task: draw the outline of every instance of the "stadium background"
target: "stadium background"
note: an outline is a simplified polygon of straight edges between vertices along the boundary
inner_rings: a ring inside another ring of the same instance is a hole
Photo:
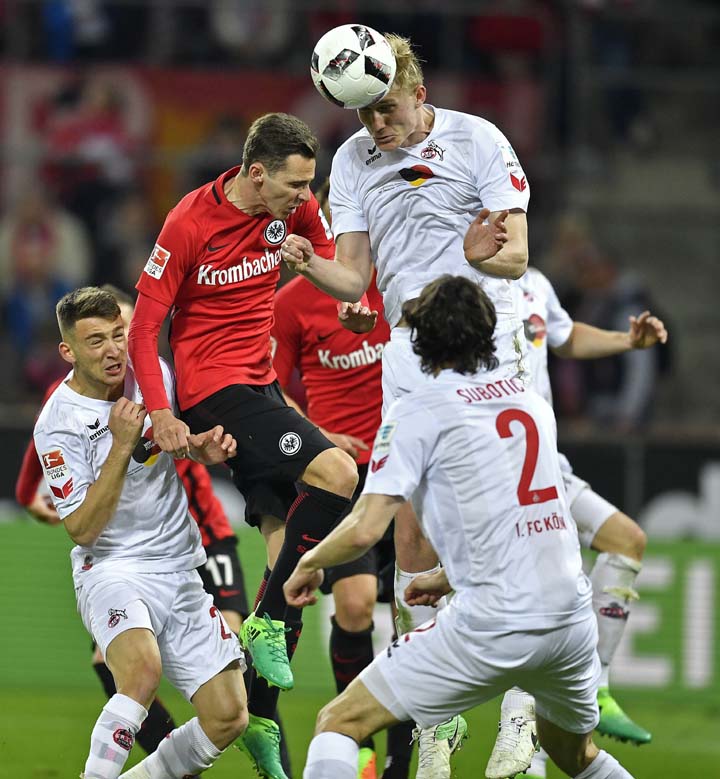
[[[497,123],[511,139],[531,181],[531,259],[546,271],[574,312],[591,314],[599,295],[593,270],[612,267],[604,300],[631,287],[668,320],[672,347],[661,359],[644,365],[634,387],[642,395],[630,413],[612,414],[625,403],[623,366],[610,366],[610,407],[594,394],[597,376],[553,365],[561,444],[579,474],[641,522],[651,538],[636,603],[614,669],[614,688],[627,711],[655,734],[650,747],[610,746],[637,777],[711,777],[720,760],[719,640],[716,612],[720,594],[720,365],[717,348],[720,232],[720,159],[717,152],[720,75],[720,8],[713,0],[673,3],[656,0],[521,0],[430,3],[395,1],[391,15],[377,0],[324,2],[312,0],[155,0],[0,0],[0,302],[4,321],[0,339],[0,548],[3,552],[0,610],[0,777],[43,778],[77,775],[102,695],[89,663],[89,642],[75,612],[67,554],[70,543],[61,530],[35,525],[13,503],[14,481],[44,383],[59,370],[54,356],[53,291],[78,282],[112,280],[129,289],[137,278],[165,212],[182,193],[238,161],[244,131],[255,116],[273,109],[299,114],[319,133],[323,144],[318,180],[327,172],[332,151],[356,126],[355,115],[324,103],[313,91],[307,71],[313,41],[333,25],[356,20],[412,36],[425,60],[430,103],[477,113]],[[298,690],[281,697],[297,776],[317,710],[332,692],[326,648],[328,606],[310,610],[297,658]],[[457,759],[458,777],[480,776],[493,741],[498,706],[493,703],[471,714],[472,736]],[[257,583],[263,553],[253,532],[237,526],[249,589]],[[209,776],[251,776],[243,755],[225,756]],[[170,690],[164,696],[180,720],[187,709]],[[226,489],[230,516],[240,517],[238,504]]]

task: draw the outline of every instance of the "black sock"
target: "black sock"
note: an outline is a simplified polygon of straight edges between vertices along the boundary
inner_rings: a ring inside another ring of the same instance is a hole
[[[331,619],[332,626],[329,645],[331,661],[338,694],[342,692],[359,673],[372,662],[374,656],[372,640],[373,625],[362,631],[352,632],[344,630],[337,622],[334,615]]]
[[[257,608],[263,597],[266,590],[268,581],[271,574],[271,570],[267,565],[264,571],[263,578],[258,589],[254,603],[253,610],[257,610]]]
[[[148,709],[148,714],[136,736],[136,741],[146,753],[150,754],[155,751],[163,739],[175,728],[175,724],[169,712],[157,697]],[[112,674],[105,663],[96,663],[93,667],[101,682],[108,699],[115,695],[117,691]]]
[[[279,710],[276,708],[273,718],[280,730],[280,754],[281,764],[285,773],[289,779],[292,779],[292,775],[289,751],[288,752],[286,737]]]
[[[114,679],[110,670],[104,662],[93,664],[93,669],[100,680],[104,691],[109,700],[117,692]]]
[[[282,587],[295,568],[302,554],[317,545],[331,530],[338,520],[350,505],[350,500],[316,487],[302,484],[302,491],[288,512],[285,527],[285,538],[279,554],[256,612],[261,617],[267,612],[273,620],[282,620],[287,606]]]
[[[265,680],[254,674],[251,684],[251,691],[248,701],[248,710],[254,715],[271,719],[273,718],[277,708],[277,703],[280,691],[278,687],[270,687]],[[288,657],[291,661],[302,630],[301,611],[287,606],[287,612],[285,619],[286,628],[291,628],[286,634],[286,644]]]
[[[382,779],[408,779],[413,746],[412,741],[413,721],[398,723],[387,730],[387,755]]]

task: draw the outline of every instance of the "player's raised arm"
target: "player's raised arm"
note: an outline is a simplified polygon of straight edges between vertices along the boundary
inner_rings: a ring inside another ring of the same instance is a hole
[[[463,246],[466,258],[473,267],[492,276],[514,279],[520,278],[527,270],[528,258],[528,243],[527,220],[525,212],[520,210],[492,212],[484,208],[469,227],[465,237]]]
[[[574,322],[570,336],[564,344],[552,349],[559,357],[578,359],[598,359],[621,354],[636,349],[647,349],[659,343],[663,344],[667,342],[668,335],[663,321],[644,310],[638,317],[633,316],[629,317],[630,325],[627,332],[615,331],[598,328],[582,322]]]
[[[64,524],[69,535],[77,545],[87,547],[93,545],[115,513],[125,482],[126,473],[135,447],[140,437],[146,414],[144,407],[122,396],[114,405],[110,413],[109,427],[113,442],[107,458],[101,469],[99,477],[88,489],[82,504],[74,511],[65,517]]]
[[[311,243],[301,236],[290,234],[282,245],[282,257],[289,268],[303,275],[317,287],[339,300],[353,302],[359,301],[369,284],[372,273],[372,263],[369,238],[367,232],[344,233],[336,239],[337,251],[335,260],[329,260],[316,255]]]

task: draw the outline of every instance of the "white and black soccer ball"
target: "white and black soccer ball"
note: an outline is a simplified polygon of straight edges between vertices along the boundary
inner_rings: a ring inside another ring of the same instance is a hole
[[[322,36],[314,48],[311,63],[311,77],[320,94],[335,105],[350,109],[364,108],[383,98],[390,89],[396,70],[395,55],[386,39],[374,29],[360,24],[347,24],[333,28]]]

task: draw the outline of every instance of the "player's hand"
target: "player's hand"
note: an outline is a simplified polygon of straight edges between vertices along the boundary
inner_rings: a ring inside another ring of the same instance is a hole
[[[312,570],[304,567],[301,560],[283,586],[283,590],[287,604],[296,608],[304,608],[305,606],[314,605],[317,601],[317,597],[315,593],[322,583],[324,576],[323,570]]]
[[[142,404],[138,404],[122,396],[113,406],[110,412],[108,425],[113,438],[114,443],[119,445],[126,451],[132,452],[140,438],[146,415],[146,409]]]
[[[323,428],[319,428],[323,435],[336,446],[348,454],[356,460],[358,459],[360,451],[367,451],[370,447],[363,441],[355,436],[329,432]]]
[[[358,302],[354,303],[343,302],[338,304],[338,319],[345,328],[355,333],[360,334],[366,333],[372,331],[375,326],[378,316],[378,311],[374,311]]]
[[[314,253],[313,246],[309,240],[301,236],[294,234],[289,234],[285,240],[281,248],[281,257],[289,269],[297,273],[301,273],[308,270],[310,261]]]
[[[654,345],[659,342],[663,344],[667,342],[668,335],[663,322],[646,310],[637,317],[629,316],[630,326],[628,333],[630,344],[632,349],[645,349]]]
[[[231,434],[224,432],[224,428],[219,425],[212,429],[198,434],[190,434],[188,438],[193,459],[206,465],[219,464],[237,455],[237,442]]]
[[[30,504],[25,507],[28,512],[38,521],[50,525],[56,525],[62,522],[49,496],[48,497],[37,492]]]
[[[422,574],[414,578],[412,582],[407,586],[404,593],[404,597],[409,606],[420,605],[429,605],[434,606],[441,598],[452,590],[446,576],[443,568],[431,574]]]
[[[508,239],[505,221],[510,211],[504,210],[498,215],[493,222],[485,224],[485,221],[491,213],[488,208],[483,208],[468,228],[463,243],[464,254],[467,261],[476,268],[475,263],[480,263],[495,256]]]
[[[176,418],[169,408],[155,410],[150,413],[153,427],[153,438],[155,442],[163,451],[171,454],[174,458],[181,459],[187,456],[190,452],[188,437],[190,433],[189,427],[182,421]]]

